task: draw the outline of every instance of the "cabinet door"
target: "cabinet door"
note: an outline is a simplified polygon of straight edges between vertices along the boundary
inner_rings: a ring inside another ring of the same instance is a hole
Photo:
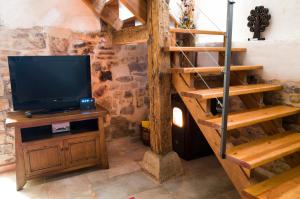
[[[24,147],[24,154],[26,173],[27,176],[31,176],[38,175],[46,173],[53,171],[59,170],[64,168],[64,163],[63,142],[61,141],[48,141],[44,142],[40,141],[42,142],[38,142],[31,144],[33,145],[27,144]]]
[[[72,138],[64,140],[65,153],[66,161],[66,165],[68,168],[73,167],[78,167],[90,166],[95,165],[100,163],[99,158],[100,157],[99,150],[99,133],[94,133],[96,134],[86,135],[82,137]]]

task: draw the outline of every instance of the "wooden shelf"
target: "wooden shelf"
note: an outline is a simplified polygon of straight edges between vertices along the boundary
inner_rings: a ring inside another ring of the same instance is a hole
[[[224,67],[222,66],[216,66],[198,67],[188,67],[182,68],[178,66],[178,67],[171,68],[170,67],[169,72],[174,73],[196,73],[213,74],[217,73],[215,74],[223,73],[224,69]],[[232,72],[241,71],[249,71],[254,70],[261,69],[264,67],[261,65],[255,65],[251,66],[231,66],[231,70]]]
[[[281,105],[279,106],[275,106],[263,108],[254,109],[236,113],[233,113],[229,114],[228,119],[228,130],[231,130],[248,126],[254,125],[260,123],[277,119],[296,114],[300,113],[300,108],[293,107],[289,106]],[[214,128],[220,131],[222,118],[223,117],[219,116],[214,118],[206,120],[199,120],[199,123]]]
[[[260,199],[295,199],[299,198],[300,188],[300,166],[299,166],[295,168],[260,183],[247,188],[242,192],[247,196],[247,198]]]
[[[48,125],[40,126],[36,127],[24,128],[21,129],[22,139],[23,144],[28,142],[30,143],[35,141],[48,140],[55,139],[57,138],[69,136],[83,134],[81,133],[86,133],[96,131],[98,130],[98,119],[89,119],[87,120],[70,122],[70,130],[66,132],[58,133],[52,133],[52,125]]]
[[[182,52],[180,51],[187,52],[225,52],[226,50],[226,48],[224,47],[177,47],[171,46],[173,47],[169,47],[165,48],[166,51],[173,52]],[[232,52],[246,52],[246,48],[232,48]]]
[[[281,90],[282,86],[281,85],[269,84],[253,84],[255,85],[250,85],[232,86],[230,87],[229,96],[235,96],[249,94],[259,93],[264,92]],[[185,92],[181,92],[182,96],[196,98],[204,100],[207,99],[211,99],[221,97],[223,97],[224,89],[222,88],[214,88],[210,89],[205,89],[193,91]]]
[[[173,28],[170,28],[170,32],[173,33],[177,33],[192,34],[198,34],[213,35],[221,35],[225,36],[226,34],[226,32],[218,31],[203,30],[191,29],[174,28]]]
[[[279,134],[265,138],[261,139],[245,144],[240,145],[232,148],[228,150],[226,154],[226,158],[235,162],[241,166],[248,169],[252,169],[273,161],[298,151],[300,148],[300,132],[287,132],[285,133]]]
[[[23,112],[9,112],[5,123],[7,127],[17,127],[22,126],[22,128],[38,126],[50,124],[54,123],[58,121],[60,122],[65,121],[71,122],[72,121],[78,121],[83,120],[92,119],[99,116],[103,116],[108,113],[107,110],[101,107],[97,107],[97,109],[95,110],[83,111],[78,110],[63,112],[64,113],[49,114],[45,114],[35,115],[31,118],[29,118],[25,117],[25,113]]]

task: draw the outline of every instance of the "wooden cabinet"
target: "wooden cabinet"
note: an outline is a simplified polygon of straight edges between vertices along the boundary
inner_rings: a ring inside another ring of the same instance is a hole
[[[100,153],[99,132],[93,132],[91,133],[84,133],[79,135],[73,136],[67,136],[61,139],[40,141],[29,143],[24,144],[23,150],[24,156],[25,165],[26,173],[27,177],[37,176],[57,171],[64,169],[70,169],[79,168],[96,165],[99,165]]]
[[[25,163],[26,173],[27,177],[32,176],[50,172],[53,171],[63,169],[65,166],[63,147],[63,143],[60,141],[49,141],[47,142],[40,142],[35,144],[29,145],[25,145],[23,150]]]
[[[17,190],[22,189],[28,179],[30,179],[46,175],[56,174],[82,168],[93,166],[98,166],[104,169],[109,168],[108,163],[103,120],[107,110],[98,107],[97,110],[85,111],[84,112],[76,111],[65,113],[46,115],[35,116],[32,118],[26,118],[23,112],[15,112],[9,113],[6,122],[7,127],[15,127],[16,160],[16,176]],[[55,123],[63,123],[70,122],[70,131],[60,134],[53,134],[51,125]]]
[[[99,137],[96,135],[91,135],[93,136],[88,136],[76,138],[68,139],[64,140],[64,145],[66,162],[66,166],[69,167],[76,167],[86,165],[94,165],[99,163],[99,157],[100,159],[99,152]]]

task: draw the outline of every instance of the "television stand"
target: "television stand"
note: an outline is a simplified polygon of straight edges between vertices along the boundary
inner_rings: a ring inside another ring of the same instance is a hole
[[[16,182],[17,190],[21,190],[26,183],[27,180],[43,176],[72,171],[78,169],[95,166],[104,169],[109,168],[106,148],[104,126],[104,118],[107,112],[104,108],[98,107],[94,110],[83,111],[77,110],[62,113],[37,115],[28,119],[23,112],[9,112],[6,121],[6,126],[15,128],[16,169]],[[52,124],[61,123],[70,122],[70,131],[61,133],[52,133]]]

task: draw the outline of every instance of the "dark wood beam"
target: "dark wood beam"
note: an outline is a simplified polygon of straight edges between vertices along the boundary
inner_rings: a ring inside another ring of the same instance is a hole
[[[123,21],[119,19],[119,5],[118,0],[111,0],[107,2],[104,0],[83,0],[89,8],[93,11],[95,15],[99,17],[105,22],[113,27],[114,29],[119,30],[121,29],[123,25]]]
[[[148,39],[148,31],[146,26],[132,26],[134,27],[123,28],[122,30],[113,32],[112,36],[113,42],[113,44],[118,45],[130,44],[135,43],[146,43]]]
[[[119,18],[119,5],[118,0],[114,0],[113,4],[112,2],[107,3],[103,9],[100,16],[101,19],[110,25],[115,29],[118,30],[122,29],[123,25],[123,21]]]
[[[101,13],[105,5],[106,1],[104,0],[93,0],[91,1],[94,8],[97,13]]]
[[[114,5],[118,4],[118,1],[116,0],[110,0],[105,2],[107,3],[104,5]]]
[[[134,16],[125,20],[123,20],[123,28],[131,27],[135,26],[136,17]]]
[[[171,95],[171,74],[164,72],[168,68],[170,68],[170,53],[163,50],[166,47],[170,46],[169,21],[169,6],[166,4],[167,0],[148,0],[148,8],[147,25],[149,34],[148,45],[148,75],[150,106],[150,130],[151,150],[146,151],[141,165],[144,171],[151,175],[160,182],[163,182],[173,177],[178,176],[183,174],[183,168],[178,154],[173,151],[171,130],[172,120]]]
[[[104,0],[82,0],[94,13],[96,16],[100,16],[101,13],[106,3],[106,1]]]
[[[147,1],[145,0],[120,0],[121,3],[130,10],[141,23],[145,24],[147,20]]]
[[[171,75],[163,72],[170,67],[170,53],[164,50],[164,48],[170,46],[169,23],[169,13],[168,6],[165,2],[165,0],[152,0],[148,2],[148,18],[147,23],[149,35],[148,46],[148,77],[149,85],[150,107],[150,122],[151,148],[154,153],[164,155],[172,151],[172,146],[171,125],[172,121],[171,98]]]

